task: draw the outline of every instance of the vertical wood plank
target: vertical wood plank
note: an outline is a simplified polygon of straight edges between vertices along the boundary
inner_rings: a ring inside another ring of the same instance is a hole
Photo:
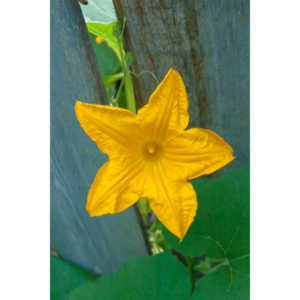
[[[120,20],[126,15],[127,27],[125,34],[125,43],[127,50],[133,51],[136,59],[133,65],[133,71],[137,73],[147,70],[155,73],[160,81],[171,67],[177,69],[183,76],[187,89],[190,105],[191,126],[203,127],[214,130],[234,147],[236,159],[229,167],[241,166],[249,163],[249,20],[249,0],[156,0],[152,1],[142,0],[113,0]],[[145,103],[157,84],[149,75],[142,75],[135,83],[136,95],[140,103]]]
[[[105,103],[105,97],[96,64],[94,55],[78,2],[67,0],[51,0],[51,245],[54,250],[65,259],[98,274],[110,273],[118,269],[121,264],[130,257],[147,255],[147,252],[141,230],[136,218],[134,209],[130,208],[121,214],[90,218],[85,209],[86,195],[97,171],[107,158],[85,134],[76,119],[74,111],[74,106],[76,99],[92,103]]]

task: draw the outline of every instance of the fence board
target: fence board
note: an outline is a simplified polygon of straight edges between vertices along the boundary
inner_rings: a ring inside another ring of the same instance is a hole
[[[82,100],[91,103],[103,103],[103,91],[94,56],[82,15],[77,1],[63,0],[51,0],[51,247],[60,255],[67,260],[98,274],[112,273],[127,259],[134,256],[148,255],[144,240],[133,207],[118,215],[109,215],[91,219],[85,209],[86,196],[89,188],[99,167],[107,160],[106,156],[99,151],[95,144],[84,133],[76,119],[73,107],[76,100]]]
[[[136,59],[133,65],[133,70],[137,73],[147,70],[155,73],[160,81],[171,66],[176,69],[183,75],[188,92],[190,104],[189,110],[191,118],[191,125],[214,130],[234,147],[236,159],[229,167],[241,166],[249,163],[249,0],[161,0],[157,1],[139,0],[113,0],[120,20],[126,15],[127,23],[127,29],[125,33],[125,42],[127,50],[133,51]],[[140,103],[145,103],[157,84],[150,75],[144,75],[134,82],[136,95]]]

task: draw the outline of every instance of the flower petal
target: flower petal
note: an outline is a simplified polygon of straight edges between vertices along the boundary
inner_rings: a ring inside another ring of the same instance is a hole
[[[196,214],[197,206],[197,201],[196,194],[191,183],[189,183],[183,180],[173,181],[169,180],[172,176],[173,169],[167,169],[167,165],[158,164],[153,174],[153,185],[152,189],[155,190],[152,198],[148,198],[152,209],[158,218],[164,225],[167,229],[175,235],[182,241]]]
[[[170,128],[171,131],[180,129],[184,130],[187,126],[189,121],[188,106],[188,98],[183,80],[180,74],[175,69],[170,69],[165,77],[150,97],[149,102],[138,111],[137,119],[142,122],[142,126],[150,128],[152,136],[156,136],[158,140],[164,140]]]
[[[230,145],[225,142],[221,137],[211,130],[197,128],[193,128],[186,131],[172,140],[170,140],[165,148],[165,159],[169,161],[173,164],[175,164],[182,168],[181,176],[184,176],[188,179],[192,179],[204,175],[208,175],[225,166],[234,159],[233,150]]]
[[[138,180],[138,176],[142,169],[142,164],[137,161],[133,162],[124,158],[125,159],[114,160],[110,160],[103,165],[98,172],[90,189],[88,194],[86,208],[91,216],[100,216],[106,214],[111,214],[118,213],[126,209],[133,204],[139,199],[139,195],[133,191],[130,187],[135,185],[135,181]]]
[[[137,124],[136,117],[133,113],[125,109],[101,105],[84,103],[77,101],[75,105],[75,109],[76,115],[81,126],[89,137],[95,142],[101,151],[110,155],[111,158],[112,153],[115,153],[118,148],[122,147],[126,149],[134,149],[135,141],[140,139],[139,128]],[[120,149],[119,153],[123,151]]]

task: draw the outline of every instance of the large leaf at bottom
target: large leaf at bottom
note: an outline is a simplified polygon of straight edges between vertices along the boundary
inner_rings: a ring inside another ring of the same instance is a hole
[[[197,194],[198,204],[198,208],[196,217],[182,243],[173,235],[165,229],[164,230],[167,246],[180,252],[184,255],[198,257],[196,256],[207,255],[214,258],[225,258],[232,259],[249,254],[249,167],[244,167],[230,171],[220,178],[205,180],[196,180],[193,184]]]
[[[96,276],[65,261],[57,257],[51,255],[50,265],[51,263],[51,284],[50,288],[51,296],[51,300],[61,300],[72,291],[72,290],[89,281],[93,281],[96,277]]]
[[[231,261],[228,265],[221,266],[214,272],[208,274],[199,280],[197,284],[191,300],[245,300],[249,299],[250,290],[249,283],[249,256],[239,258]]]
[[[119,271],[114,274],[101,277],[94,282],[86,284],[80,287],[73,292],[65,299],[72,300],[135,300],[188,300],[191,290],[191,285],[187,269],[178,260],[168,253],[163,253],[158,255],[149,257],[142,257],[131,259],[122,266]]]

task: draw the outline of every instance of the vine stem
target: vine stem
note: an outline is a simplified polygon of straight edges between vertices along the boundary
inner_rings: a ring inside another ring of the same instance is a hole
[[[136,105],[134,91],[132,80],[129,72],[126,72],[125,79],[125,91],[127,108],[135,114],[136,114]]]
[[[119,72],[121,73],[114,74],[108,77],[104,77],[103,80],[104,85],[105,85],[116,82],[117,81],[123,78],[124,77],[124,73],[123,72]]]
[[[126,17],[124,17],[123,21],[121,34],[118,37],[118,42],[120,54],[122,68],[124,73],[124,86],[126,98],[126,103],[127,109],[128,109],[135,114],[136,114],[136,104],[133,85],[131,77],[129,68],[126,61],[125,56],[124,50],[122,49],[123,41],[122,42],[124,31],[125,31]]]
[[[187,256],[185,257],[187,265],[189,272],[190,278],[192,285],[192,294],[195,288],[195,274],[193,269],[195,262],[193,258],[189,256]]]

